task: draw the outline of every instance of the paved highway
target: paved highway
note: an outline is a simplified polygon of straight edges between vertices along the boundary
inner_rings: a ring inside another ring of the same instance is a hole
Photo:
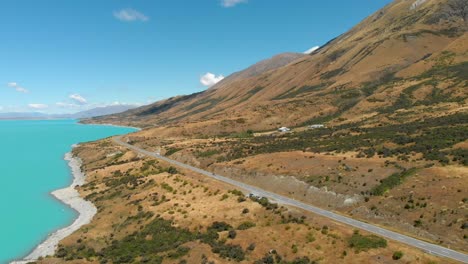
[[[121,140],[121,137],[118,136],[113,138],[114,142],[137,152],[148,156],[163,160],[169,163],[201,174],[243,189],[259,197],[265,197],[274,201],[280,204],[293,206],[334,220],[375,234],[396,241],[421,249],[431,254],[448,258],[464,263],[468,263],[468,255],[463,253],[417,239],[367,223],[360,221],[313,206],[287,197],[270,192],[264,190],[235,180],[219,175],[173,160],[163,156],[158,153],[151,152],[126,143]]]

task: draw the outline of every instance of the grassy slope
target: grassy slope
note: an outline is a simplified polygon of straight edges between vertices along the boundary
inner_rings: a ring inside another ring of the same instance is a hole
[[[436,20],[447,13],[443,6],[448,0],[429,0],[415,10],[410,10],[411,1],[397,1],[366,19],[350,31],[335,39],[310,56],[300,58],[283,67],[252,76],[232,77],[228,82],[219,84],[216,88],[190,96],[174,98],[119,115],[95,119],[91,122],[113,122],[150,127],[156,125],[185,126],[190,128],[193,134],[217,134],[242,130],[248,128],[256,130],[268,130],[282,125],[295,126],[316,121],[349,122],[363,119],[372,125],[378,122],[397,123],[407,120],[393,118],[394,111],[402,109],[408,111],[407,118],[416,118],[429,109],[435,114],[443,114],[449,110],[459,108],[459,104],[466,104],[466,74],[461,73],[467,71],[467,43],[466,23],[456,18]],[[408,94],[408,87],[413,87],[412,93]],[[234,121],[244,119],[241,124]]]
[[[307,202],[327,208],[334,208],[348,214],[376,223],[391,226],[402,231],[459,249],[466,249],[468,233],[462,227],[465,222],[468,181],[466,137],[468,113],[458,112],[449,116],[429,118],[406,123],[406,126],[390,125],[373,127],[357,126],[353,124],[344,124],[317,130],[297,130],[292,133],[260,133],[252,134],[246,133],[197,139],[189,138],[171,137],[167,135],[152,135],[150,131],[143,131],[131,137],[134,144],[151,150],[162,147],[163,152],[175,159],[253,184]],[[316,187],[332,191],[340,197],[335,197],[322,191],[310,191]],[[350,204],[345,203],[346,198],[352,198],[354,202]]]
[[[468,64],[466,22],[456,17],[448,17],[444,0],[429,0],[414,10],[410,10],[411,1],[397,1],[368,18],[349,32],[337,38],[310,56],[299,59],[284,67],[246,78],[234,78],[216,89],[189,96],[172,98],[148,107],[123,114],[90,120],[96,122],[130,124],[149,128],[130,136],[132,142],[150,150],[162,147],[176,159],[225,174],[274,191],[326,207],[330,207],[350,215],[460,249],[466,250],[468,233],[463,227],[466,221],[466,194],[468,190],[466,160],[468,146],[466,135]],[[310,187],[325,188],[345,197],[355,197],[358,202],[344,206],[337,201],[307,191]],[[283,125],[296,127],[294,135],[271,135],[267,131]],[[326,123],[330,129],[303,132],[302,126],[313,123]],[[280,181],[281,175],[295,176],[291,181]],[[324,255],[335,254],[328,250]]]
[[[265,200],[250,199],[228,186],[189,172],[170,169],[164,163],[138,156],[112,144],[109,140],[84,144],[73,152],[83,159],[83,168],[87,174],[89,183],[80,188],[80,193],[98,206],[98,213],[91,223],[62,241],[55,257],[43,259],[36,263],[209,263],[213,261],[217,263],[263,263],[270,258],[279,260],[271,263],[336,263],[345,261],[349,263],[390,262],[395,251],[404,251],[404,260],[414,263],[447,262],[409,247],[364,234],[358,234],[346,226],[290,208],[279,207]],[[108,155],[120,151],[121,155]]]

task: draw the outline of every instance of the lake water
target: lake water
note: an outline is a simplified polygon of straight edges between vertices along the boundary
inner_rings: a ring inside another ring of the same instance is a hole
[[[44,120],[42,121],[0,121],[0,228],[0,263],[2,264],[14,259],[19,259],[25,256],[51,233],[56,230],[72,223],[76,216],[75,212],[51,196],[50,192],[70,185],[73,178],[64,158],[64,154],[70,151],[73,144],[95,140],[115,135],[133,132],[135,129],[130,128],[95,125],[82,125],[73,120]]]

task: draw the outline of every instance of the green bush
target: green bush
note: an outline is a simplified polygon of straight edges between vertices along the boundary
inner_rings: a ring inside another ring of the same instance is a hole
[[[228,233],[228,238],[233,239],[237,236],[237,232],[234,230],[230,230]]]
[[[386,178],[382,180],[381,180],[380,184],[371,189],[371,194],[375,195],[377,196],[382,195],[389,190],[402,183],[404,179],[414,174],[417,170],[416,168],[412,168],[399,173],[395,173]]]
[[[166,220],[157,218],[150,223],[141,231],[130,235],[120,240],[114,240],[110,246],[103,249],[100,253],[101,256],[106,259],[111,260],[115,263],[130,263],[135,261],[140,256],[152,256],[157,257],[156,254],[162,252],[172,250],[187,242],[195,240],[196,236],[189,231],[184,229],[173,227],[171,222]],[[186,249],[182,247],[177,249],[178,254],[182,254]]]
[[[404,254],[402,253],[404,252],[399,251],[395,251],[397,252],[394,252],[392,257],[394,260],[398,260],[402,258]]]
[[[215,253],[219,254],[221,257],[235,260],[236,261],[243,261],[245,258],[245,253],[242,248],[238,245],[233,245],[227,244],[219,243],[212,247],[212,252]]]
[[[181,151],[179,150],[183,150],[180,148],[168,148],[165,154],[165,156],[169,156],[175,153]]]
[[[227,231],[232,229],[234,228],[230,225],[224,222],[220,222],[216,221],[217,222],[213,222],[211,226],[207,229],[212,230],[214,230],[218,232]]]
[[[468,164],[468,151],[461,149],[454,149],[453,145],[466,140],[466,131],[468,127],[468,113],[458,113],[452,115],[425,119],[407,123],[373,127],[361,127],[361,122],[340,125],[335,127],[317,130],[298,131],[292,134],[285,134],[277,137],[269,136],[259,136],[239,141],[234,140],[221,143],[220,147],[228,150],[226,157],[227,161],[239,159],[260,154],[304,150],[323,153],[332,152],[346,152],[353,151],[360,152],[365,156],[371,157],[376,154],[382,157],[397,157],[406,158],[417,153],[422,154],[423,158],[429,161],[438,161],[444,164],[450,163],[461,164]],[[312,123],[324,123],[330,116],[312,119]],[[387,143],[395,143],[393,148],[381,147]]]
[[[175,167],[171,166],[167,169],[167,171],[168,173],[173,174],[177,174],[178,172],[178,171]]]
[[[190,250],[190,248],[182,246],[179,246],[174,252],[170,252],[167,256],[172,259],[177,259],[182,257],[186,255]]]
[[[387,247],[387,241],[384,239],[375,235],[371,235],[365,236],[358,233],[360,232],[354,232],[354,234],[350,237],[348,242],[350,247],[355,249],[358,252],[363,251],[367,251],[368,249],[383,248]]]
[[[255,227],[256,225],[255,223],[248,221],[241,223],[238,227],[237,229],[240,230],[245,230]]]

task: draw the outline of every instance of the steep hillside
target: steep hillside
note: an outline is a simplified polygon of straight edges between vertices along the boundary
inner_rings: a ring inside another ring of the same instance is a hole
[[[457,3],[466,5],[466,1],[452,0],[439,0],[417,1],[398,0],[363,21],[351,30],[328,43],[308,56],[288,56],[284,59],[275,59],[258,64],[242,72],[233,74],[215,87],[200,93],[172,98],[122,114],[94,119],[90,122],[111,122],[145,127],[191,123],[194,131],[213,134],[241,130],[247,127],[256,130],[268,130],[280,125],[297,126],[308,123],[329,121],[333,123],[366,120],[368,124],[409,120],[418,117],[430,107],[434,115],[443,114],[466,103],[466,92],[468,65],[468,40],[466,15],[453,6]],[[394,120],[395,112],[405,112],[405,120]],[[296,59],[284,66],[290,59]]]
[[[168,99],[122,113],[118,115],[113,115],[91,120],[91,122],[109,122],[127,124],[130,122],[142,126],[151,126],[155,116],[165,113],[170,110],[196,100],[202,100],[217,90],[224,87],[228,87],[234,83],[261,75],[263,73],[282,67],[299,58],[302,58],[306,56],[305,54],[295,53],[283,53],[257,63],[244,70],[234,73],[224,79],[220,82],[204,92],[196,93],[189,95],[172,97]],[[202,112],[204,110],[199,108],[198,112]]]
[[[346,33],[334,39],[309,55],[296,58],[288,63],[275,63],[278,58],[263,62],[231,76],[211,89],[195,94],[175,97],[117,115],[91,119],[86,122],[113,123],[145,127],[142,131],[127,136],[125,141],[150,151],[158,152],[173,159],[315,205],[445,246],[467,252],[468,244],[467,199],[468,187],[468,100],[468,21],[467,16],[468,0],[396,0]],[[288,133],[275,132],[279,126],[290,126],[293,130]],[[326,124],[321,129],[306,129],[306,124]]]
[[[232,82],[257,76],[268,71],[276,69],[285,66],[293,61],[306,56],[305,54],[297,53],[283,53],[273,57],[269,59],[264,60],[244,70],[235,73],[229,76],[217,85],[212,88],[216,89],[227,85],[228,81],[232,81]]]

